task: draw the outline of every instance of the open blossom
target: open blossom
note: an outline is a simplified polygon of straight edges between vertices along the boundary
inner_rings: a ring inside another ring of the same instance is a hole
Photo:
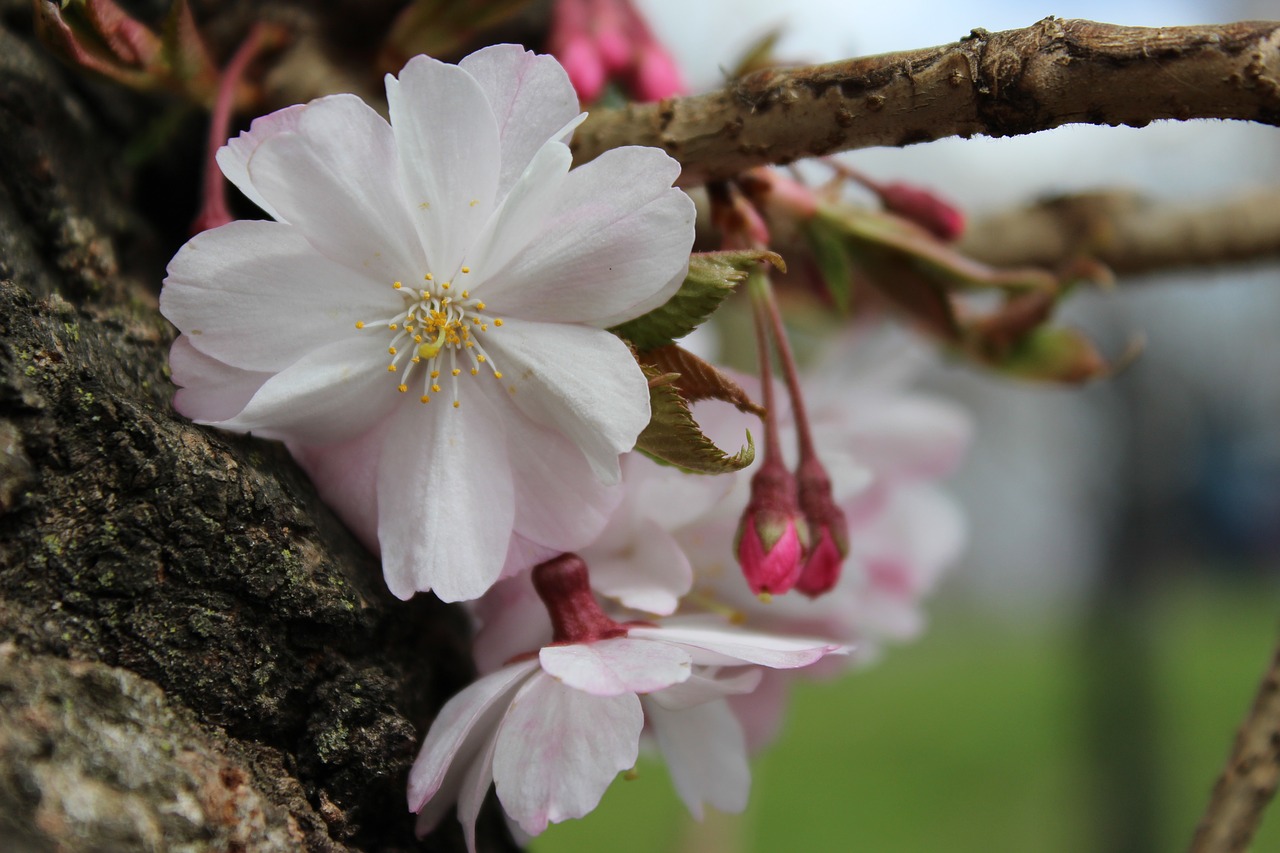
[[[572,86],[556,61],[501,44],[472,54],[456,66],[417,56],[387,82],[390,124],[353,95],[334,95],[261,118],[217,155],[223,173],[275,221],[237,221],[195,237],[172,259],[161,298],[161,310],[182,332],[171,353],[178,410],[202,423],[285,441],[327,500],[369,547],[381,552],[387,585],[400,598],[430,589],[447,601],[478,597],[500,576],[592,541],[617,500],[618,455],[630,449],[649,417],[647,385],[627,346],[604,329],[663,304],[683,279],[693,235],[694,205],[672,185],[680,166],[657,148],[621,147],[573,171],[566,141],[580,117]]]
[[[661,625],[621,624],[606,616],[590,592],[585,562],[569,554],[535,567],[531,579],[547,610],[535,615],[542,637],[536,657],[525,655],[478,680],[448,702],[434,722],[409,776],[409,809],[419,813],[418,832],[430,832],[455,804],[470,850],[474,850],[474,821],[491,783],[505,811],[526,834],[537,835],[551,822],[580,817],[593,810],[616,774],[633,766],[646,722],[666,760],[679,794],[698,817],[705,802],[727,812],[745,808],[749,779],[744,735],[725,698],[750,692],[759,683],[761,667],[787,669],[807,666],[843,648],[823,640],[746,632],[696,617],[672,620]],[[503,582],[530,588],[526,576]]]

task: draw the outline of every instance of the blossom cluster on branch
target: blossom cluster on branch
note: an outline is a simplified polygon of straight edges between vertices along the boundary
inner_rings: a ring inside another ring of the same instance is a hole
[[[656,148],[620,148],[572,171],[566,141],[581,118],[571,81],[556,60],[499,44],[451,65],[418,56],[387,81],[390,123],[354,96],[332,96],[263,117],[217,152],[219,168],[272,220],[240,220],[199,233],[172,259],[162,295],[161,310],[181,331],[171,355],[179,411],[202,423],[284,441],[328,502],[381,559],[387,584],[402,599],[422,591],[474,603],[480,680],[450,701],[432,727],[409,781],[409,803],[426,833],[454,806],[473,847],[475,817],[491,783],[518,831],[528,834],[592,810],[614,775],[633,765],[642,739],[654,738],[690,811],[743,809],[748,791],[747,749],[765,743],[780,718],[785,679],[830,657],[866,661],[881,638],[909,635],[917,627],[916,600],[958,553],[964,527],[954,507],[928,484],[954,466],[966,442],[967,420],[947,406],[886,393],[832,390],[808,419],[793,381],[788,405],[772,384],[725,373],[671,343],[704,320],[765,255],[748,251],[690,264],[695,205],[673,185],[679,166]],[[801,471],[799,494],[818,539],[801,518],[782,550],[754,507],[761,477],[780,466]],[[734,457],[715,449],[756,431],[759,392],[764,391],[767,455],[754,463],[751,443]],[[796,584],[816,601],[761,603]],[[804,496],[817,475],[829,509],[812,511]],[[665,383],[687,374],[710,387],[683,395]],[[661,351],[681,365],[679,373],[658,374]],[[631,450],[638,445],[679,464],[662,464]],[[781,442],[798,447],[802,458],[781,457]],[[661,428],[667,415],[692,435]],[[727,571],[737,554],[747,578]]]

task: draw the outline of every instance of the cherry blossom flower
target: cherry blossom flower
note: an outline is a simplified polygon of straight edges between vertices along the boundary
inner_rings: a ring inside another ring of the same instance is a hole
[[[275,221],[236,221],[192,238],[170,263],[160,309],[181,331],[171,354],[178,410],[199,422],[285,441],[324,497],[382,561],[388,587],[401,599],[429,589],[445,600],[475,599],[500,576],[592,541],[618,499],[619,454],[630,449],[649,418],[647,385],[626,345],[604,329],[663,304],[683,279],[693,235],[693,202],[672,185],[680,166],[657,148],[620,147],[573,171],[566,139],[581,118],[572,86],[556,60],[503,44],[476,52],[455,66],[418,56],[386,81],[391,123],[353,95],[331,96],[265,116],[217,153],[224,174]]]
[[[649,723],[682,798],[699,818],[704,802],[726,811],[745,808],[749,778],[743,733],[724,699],[756,688],[761,668],[805,667],[844,648],[820,639],[770,635],[728,628],[699,617],[674,619],[660,625],[622,624],[606,616],[592,594],[584,561],[568,554],[537,566],[530,576],[545,606],[540,625],[550,643],[485,676],[450,700],[435,719],[409,777],[409,809],[419,813],[418,832],[425,835],[455,806],[470,850],[474,850],[474,823],[491,782],[506,813],[525,834],[537,835],[550,823],[583,816],[594,808],[615,775],[634,765],[644,724]]]

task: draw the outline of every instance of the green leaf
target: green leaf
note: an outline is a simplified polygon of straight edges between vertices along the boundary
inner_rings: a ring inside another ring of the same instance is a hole
[[[852,305],[853,282],[852,260],[844,244],[844,234],[823,216],[816,216],[806,224],[803,231],[823,281],[837,308],[842,312],[847,312]]]
[[[610,331],[631,343],[637,351],[642,352],[669,345],[691,332],[709,318],[722,302],[757,264],[767,261],[785,272],[785,263],[777,253],[761,250],[744,250],[693,254],[690,259],[689,271],[679,290],[663,305],[641,316],[614,327]]]
[[[657,368],[642,364],[650,389],[651,421],[638,438],[636,449],[657,461],[669,464],[691,473],[712,474],[734,472],[749,466],[755,458],[754,442],[748,430],[746,445],[733,455],[726,454],[704,435],[692,416],[688,403],[674,385],[680,374],[660,372]]]

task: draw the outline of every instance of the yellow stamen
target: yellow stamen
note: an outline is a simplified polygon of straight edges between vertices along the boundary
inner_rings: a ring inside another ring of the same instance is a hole
[[[499,318],[494,320],[494,325],[498,327],[502,326],[503,324],[503,320]]]
[[[460,269],[462,273],[467,274],[470,272],[470,268],[466,266],[464,266]]]
[[[460,401],[456,400],[452,403],[454,408],[459,408],[460,406]]]
[[[451,372],[453,376],[458,376],[461,372],[459,368],[454,368]]]
[[[421,397],[420,398],[420,402],[424,404],[429,403],[430,401],[430,397],[425,395]]]
[[[404,393],[408,391],[407,385],[401,384],[396,388],[400,393]]]
[[[433,281],[433,274],[431,273],[426,273],[424,276],[424,280],[429,281]]]
[[[396,281],[392,284],[393,288],[398,290],[402,288],[402,282],[398,281]]]
[[[439,385],[437,384],[432,384],[431,389],[432,392],[439,393],[441,389]]]
[[[387,367],[388,372],[396,372],[397,368],[395,364],[391,364]]]
[[[470,369],[470,373],[474,376],[478,374],[478,369],[474,367]]]
[[[389,354],[393,355],[397,354],[397,351],[395,347],[389,347],[388,350]]]
[[[501,379],[504,375],[499,371],[495,371],[494,374],[495,378]]]
[[[355,326],[358,329],[362,329],[366,326],[365,325],[363,321],[356,321]]]

